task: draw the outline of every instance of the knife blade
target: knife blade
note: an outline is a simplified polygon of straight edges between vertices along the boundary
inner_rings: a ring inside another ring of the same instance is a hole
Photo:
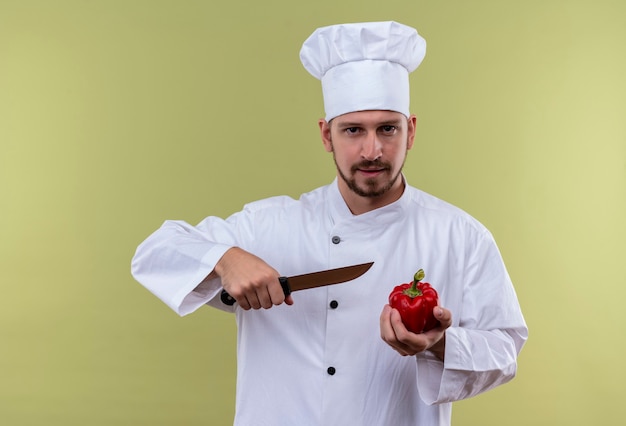
[[[282,276],[278,278],[284,292],[287,297],[291,292],[341,283],[355,279],[362,275],[370,269],[374,262],[365,263],[299,275],[288,277]],[[222,290],[221,299],[224,304],[231,306],[235,303],[235,299],[226,292],[226,290]]]

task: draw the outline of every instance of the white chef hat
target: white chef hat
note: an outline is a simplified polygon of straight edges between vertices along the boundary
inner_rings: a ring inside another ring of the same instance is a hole
[[[327,122],[344,113],[366,110],[390,110],[400,112],[409,117],[409,73],[415,70],[423,60],[426,50],[426,42],[415,29],[393,21],[383,22],[353,23],[336,25],[319,28],[304,42],[300,52],[300,58],[307,71],[321,81]]]

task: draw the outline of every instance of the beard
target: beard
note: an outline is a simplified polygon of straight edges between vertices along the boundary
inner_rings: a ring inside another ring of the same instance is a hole
[[[370,198],[375,198],[383,195],[392,188],[400,176],[404,164],[400,168],[395,175],[392,175],[392,165],[388,163],[379,160],[369,161],[363,161],[350,167],[351,176],[346,176],[337,163],[335,156],[333,155],[338,173],[341,178],[346,184],[351,191],[360,196]],[[369,169],[374,168],[382,170],[382,175],[389,179],[381,185],[378,181],[378,178],[370,178],[365,180],[364,187],[359,186],[354,177],[359,169]]]

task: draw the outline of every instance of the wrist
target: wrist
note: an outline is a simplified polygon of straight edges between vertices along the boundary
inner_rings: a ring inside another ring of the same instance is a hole
[[[234,254],[238,247],[232,247],[227,250],[217,262],[214,267],[212,273],[220,277],[222,277],[226,269],[227,271],[229,259]]]
[[[445,357],[445,331],[444,333],[439,341],[438,341],[429,348],[429,351],[434,354],[437,358],[443,361],[444,361]]]

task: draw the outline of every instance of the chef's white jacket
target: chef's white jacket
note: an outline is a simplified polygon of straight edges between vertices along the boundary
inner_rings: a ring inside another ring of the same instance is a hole
[[[400,199],[390,205],[356,216],[351,213],[340,194],[336,181],[295,199],[278,196],[253,203],[225,220],[210,216],[195,227],[180,221],[168,221],[138,247],[131,269],[136,279],[180,315],[188,314],[206,304],[235,313],[238,329],[236,413],[235,424],[249,426],[419,425],[428,426],[451,424],[451,402],[473,396],[511,380],[516,373],[517,357],[528,335],[517,297],[493,237],[485,227],[462,210],[408,185]],[[266,310],[248,310],[223,305],[220,299],[221,286],[219,278],[203,282],[225,251],[234,245],[255,254],[286,276],[374,261],[371,270],[351,282],[293,293],[294,306],[282,305]],[[446,331],[445,364],[428,352],[403,358],[380,339],[379,317],[393,287],[409,281],[420,267],[426,271],[426,280],[438,290],[441,305],[453,313],[453,326]]]

